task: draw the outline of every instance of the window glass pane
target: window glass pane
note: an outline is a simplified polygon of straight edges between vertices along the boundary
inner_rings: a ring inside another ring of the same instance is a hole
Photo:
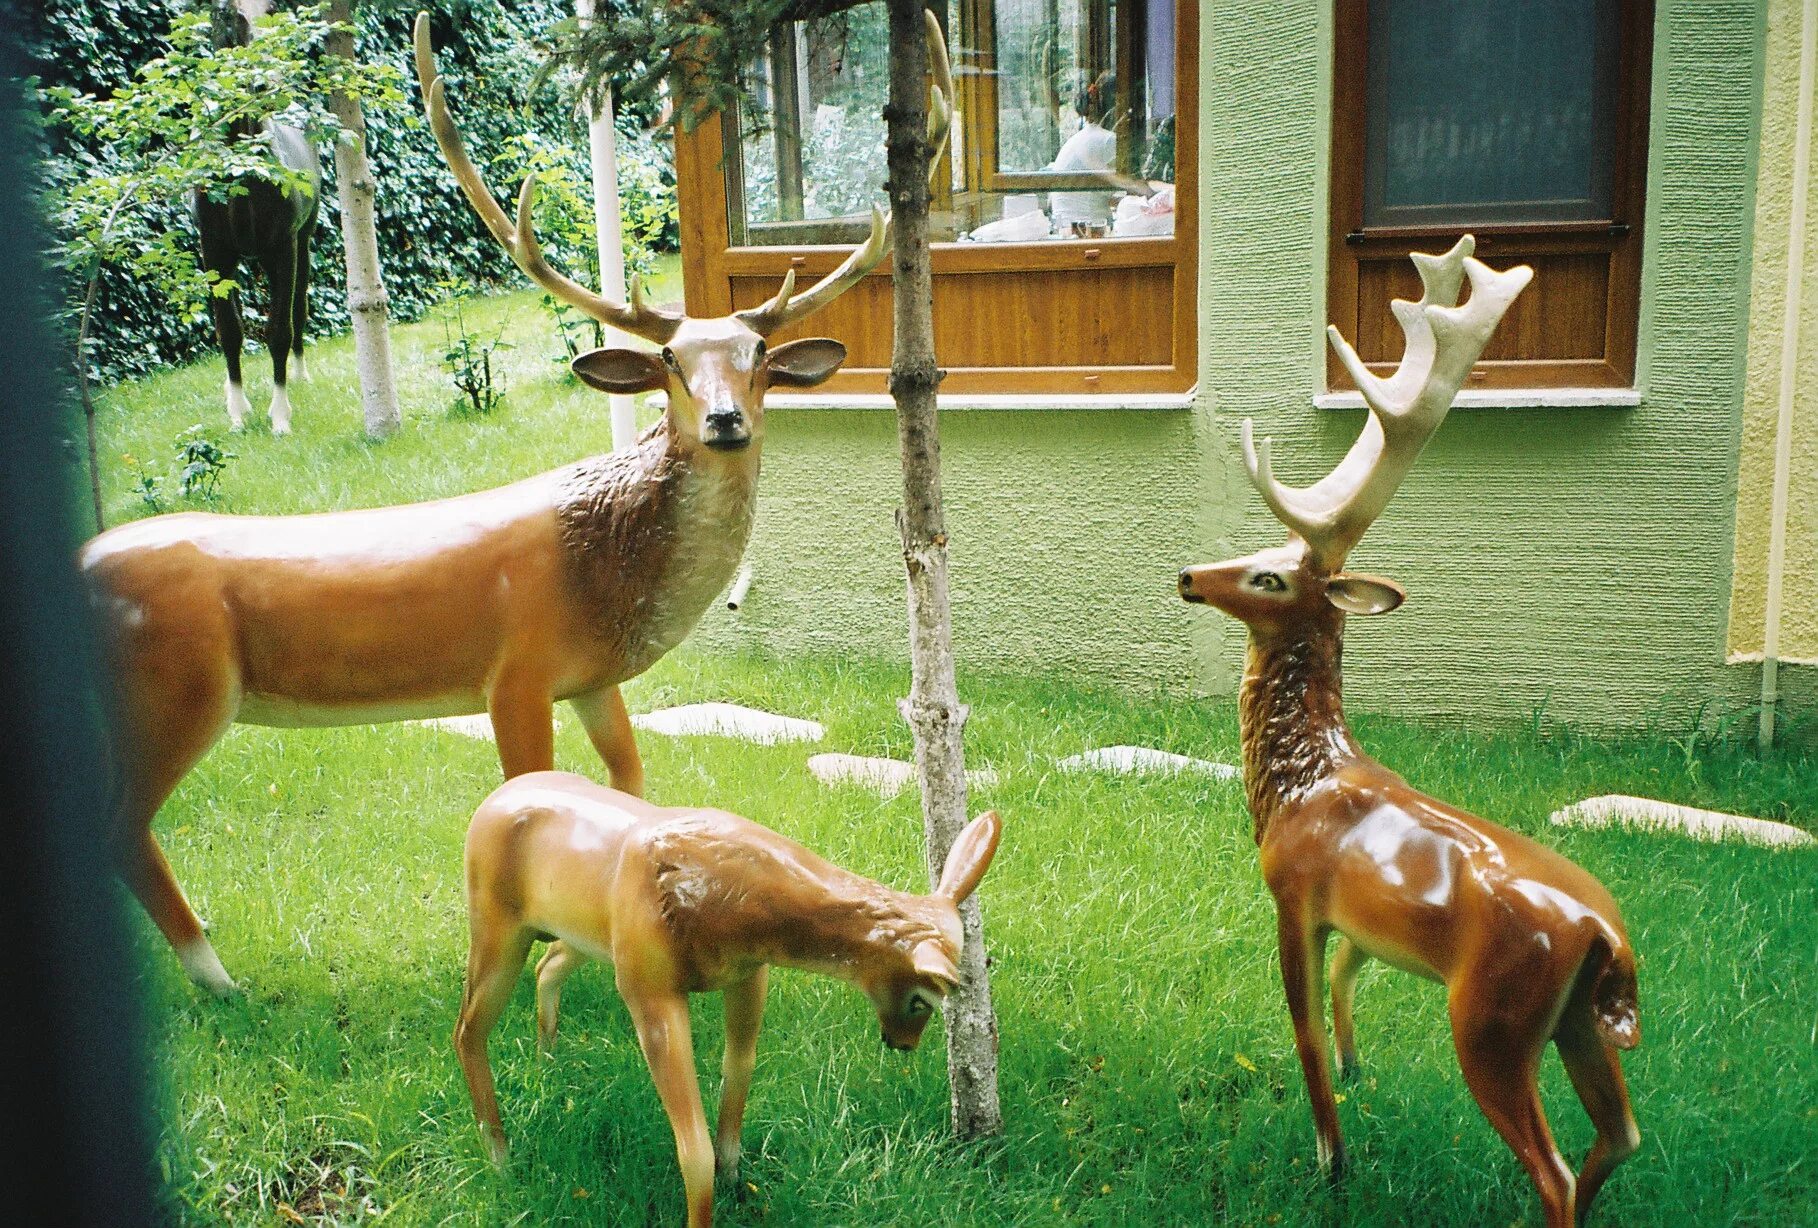
[[[1364,219],[1365,226],[1599,220],[1610,217],[1617,58],[1616,0],[1446,0],[1374,0],[1370,9]]]
[[[1080,237],[1162,235],[1173,233],[1175,0],[950,0],[948,26],[958,97],[950,149],[952,181],[938,186],[931,221],[933,238],[943,241],[1013,242]],[[888,94],[888,38],[884,6],[865,4],[822,26],[793,26],[775,35],[759,69],[758,113],[741,123],[737,166],[727,168],[732,242],[745,245],[849,242],[863,236],[871,204],[883,205],[886,164],[882,110]]]
[[[842,228],[800,224],[855,218],[862,229],[872,204],[883,205],[886,164],[882,111],[888,96],[887,15],[884,5],[855,7],[842,21],[811,28],[796,24],[777,31],[758,74],[760,114],[752,117],[741,145],[744,194],[743,219],[734,208],[735,232],[752,226],[776,228],[770,236],[751,235],[749,242],[834,241]],[[819,239],[815,231],[824,230],[831,238]]]

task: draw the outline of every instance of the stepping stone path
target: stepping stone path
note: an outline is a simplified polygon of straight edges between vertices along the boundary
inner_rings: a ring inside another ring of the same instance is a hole
[[[782,716],[729,703],[714,702],[684,705],[632,716],[632,724],[638,728],[668,735],[705,735],[729,737],[766,745],[783,742],[820,741],[825,735],[825,728],[816,721]]]
[[[1782,847],[1812,846],[1815,842],[1813,835],[1789,824],[1668,803],[1654,799],[1625,795],[1605,795],[1578,802],[1550,815],[1554,825],[1593,828],[1616,825],[1660,831],[1676,831],[1707,841],[1739,840],[1751,843]]]
[[[1224,780],[1241,780],[1241,769],[1231,764],[1203,760],[1145,747],[1119,745],[1090,751],[1061,760],[1057,766],[1066,771],[1105,771],[1123,775],[1138,774],[1196,772]]]
[[[424,726],[455,733],[472,739],[494,741],[495,735],[489,717],[485,714],[468,715],[426,719],[416,723]]]
[[[915,781],[915,769],[912,763],[888,758],[856,756],[842,753],[812,755],[807,762],[808,770],[825,785],[854,784],[868,789],[887,799],[893,797]],[[995,770],[984,768],[967,771],[966,776],[969,787],[983,789],[995,786],[999,779]]]

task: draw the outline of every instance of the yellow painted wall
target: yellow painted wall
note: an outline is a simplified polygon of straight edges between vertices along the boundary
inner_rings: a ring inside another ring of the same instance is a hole
[[[1751,303],[1738,486],[1736,542],[1728,646],[1733,659],[1759,659],[1763,649],[1771,497],[1784,330],[1803,0],[1769,0],[1751,286]],[[1783,660],[1818,662],[1818,173],[1809,181],[1793,417],[1793,441],[1780,651]]]

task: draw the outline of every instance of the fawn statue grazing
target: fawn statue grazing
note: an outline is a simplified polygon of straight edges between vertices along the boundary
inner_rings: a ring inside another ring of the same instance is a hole
[[[1635,958],[1614,900],[1591,874],[1534,841],[1417,792],[1362,751],[1347,728],[1341,707],[1340,660],[1344,616],[1388,613],[1403,603],[1404,591],[1385,580],[1340,570],[1446,414],[1504,312],[1532,275],[1527,266],[1496,273],[1472,258],[1469,235],[1444,256],[1414,255],[1425,290],[1421,302],[1391,305],[1407,341],[1399,368],[1385,380],[1373,375],[1334,328],[1328,334],[1370,409],[1362,434],[1334,472],[1305,490],[1283,487],[1272,476],[1268,439],[1256,448],[1248,419],[1242,434],[1251,483],[1292,535],[1285,546],[1180,572],[1179,591],[1187,601],[1208,603],[1247,624],[1250,644],[1239,702],[1245,781],[1265,881],[1277,903],[1282,976],[1316,1126],[1320,1164],[1336,1178],[1344,1160],[1320,1002],[1327,936],[1340,934],[1330,973],[1339,1074],[1356,1070],[1351,1001],[1359,967],[1372,957],[1445,984],[1455,1050],[1466,1083],[1488,1120],[1515,1153],[1537,1188],[1549,1228],[1580,1222],[1606,1177],[1639,1146],[1618,1055],[1640,1041]],[[1551,1039],[1598,1134],[1576,1179],[1554,1145],[1536,1087],[1538,1064]],[[1456,306],[1466,276],[1471,296]]]
[[[799,296],[789,274],[771,302],[719,319],[696,319],[646,306],[634,281],[626,307],[572,283],[547,264],[530,229],[536,178],[525,178],[515,223],[494,200],[458,137],[432,57],[426,18],[417,20],[417,64],[431,127],[466,197],[521,270],[560,299],[661,349],[599,349],[574,360],[581,380],[606,392],[665,391],[664,415],[634,446],[495,489],[417,505],[285,517],[173,514],[126,524],[94,538],[80,555],[115,682],[116,819],[123,875],[197,984],[219,994],[235,990],[150,831],[154,815],[180,781],[233,722],[289,727],[330,726],[487,712],[505,777],[553,767],[552,704],[570,702],[619,788],[641,793],[643,772],[619,688],[683,640],[736,571],[753,523],[767,389],[810,386],[829,378],[846,356],[839,341],[814,337],[767,348],[766,335],[815,312],[862,279],[885,255],[888,228],[874,210],[870,240]],[[930,140],[942,139],[947,111],[931,107]]]
[[[932,1014],[958,982],[962,937],[958,908],[976,889],[995,853],[1002,829],[995,812],[972,821],[956,839],[933,894],[899,892],[828,863],[792,840],[723,810],[657,806],[568,773],[540,772],[511,779],[481,804],[468,831],[465,861],[471,936],[465,988],[453,1040],[490,1153],[501,1164],[508,1153],[487,1052],[487,1039],[508,1001],[534,939],[557,938],[536,969],[539,1043],[546,1050],[555,1039],[561,983],[589,958],[609,961],[676,1138],[690,1228],[711,1224],[715,1178],[736,1181],[742,1123],[771,964],[800,968],[847,980],[867,995],[877,1013],[885,1046],[915,1050]],[[691,1045],[688,995],[720,991],[726,1012],[723,1080],[716,1130],[709,1136]]]

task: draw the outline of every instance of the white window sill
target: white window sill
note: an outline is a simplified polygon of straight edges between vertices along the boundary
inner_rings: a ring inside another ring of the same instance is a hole
[[[1578,388],[1504,389],[1464,389],[1456,396],[1455,407],[1463,409],[1549,408],[1631,408],[1641,405],[1641,393],[1635,388]],[[1354,391],[1317,393],[1312,401],[1316,408],[1326,410],[1361,409],[1365,406],[1361,393]]]
[[[958,394],[937,396],[937,407],[941,409],[1030,411],[1035,410],[1184,410],[1194,407],[1197,390],[1175,393],[1043,394]],[[895,401],[887,394],[815,394],[770,392],[764,400],[769,409],[893,410]],[[661,406],[666,401],[662,393],[655,393],[649,399],[651,404]]]

